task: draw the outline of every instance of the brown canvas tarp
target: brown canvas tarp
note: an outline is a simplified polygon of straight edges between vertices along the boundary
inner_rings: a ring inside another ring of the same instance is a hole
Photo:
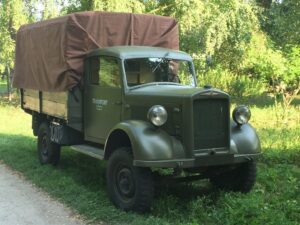
[[[81,81],[83,74],[83,60],[87,52],[92,49],[120,45],[134,45],[157,46],[175,49],[179,49],[178,32],[178,27],[176,21],[171,18],[159,16],[127,13],[84,12],[72,14],[62,17],[22,26],[17,33],[15,68],[15,74],[13,82],[14,87],[44,91],[61,91],[70,90]]]

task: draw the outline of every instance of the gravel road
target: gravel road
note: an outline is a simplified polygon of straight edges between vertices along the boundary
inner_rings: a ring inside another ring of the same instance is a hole
[[[78,215],[74,214],[71,210],[67,208],[62,204],[52,199],[45,193],[35,187],[27,181],[20,175],[9,168],[0,162],[0,225],[72,225],[81,225],[86,223],[80,219]]]

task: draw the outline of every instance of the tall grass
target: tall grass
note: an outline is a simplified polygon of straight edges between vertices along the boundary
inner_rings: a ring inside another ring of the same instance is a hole
[[[101,221],[111,224],[188,224],[192,225],[201,224],[277,224],[299,224],[300,218],[300,125],[299,116],[300,110],[299,106],[293,106],[287,123],[282,123],[276,119],[276,109],[271,105],[265,105],[260,102],[252,104],[252,124],[257,128],[262,144],[263,155],[259,161],[257,182],[252,192],[248,194],[230,193],[221,192],[215,189],[206,180],[187,184],[182,184],[158,187],[159,191],[155,199],[152,211],[144,215],[139,215],[131,212],[127,213],[115,208],[109,201],[107,196],[104,176],[105,172],[105,163],[72,151],[68,147],[63,148],[60,165],[56,167],[50,166],[41,166],[38,161],[36,150],[36,138],[32,136],[31,125],[31,118],[18,107],[0,104],[0,160],[21,173],[29,180],[84,216],[89,223],[97,223]]]

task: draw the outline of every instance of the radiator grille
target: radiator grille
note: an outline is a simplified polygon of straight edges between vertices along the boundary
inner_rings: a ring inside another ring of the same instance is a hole
[[[194,101],[194,113],[193,117],[194,121],[194,149],[196,149],[224,148],[229,146],[229,120],[229,114],[228,110],[229,104],[227,99],[198,99]]]

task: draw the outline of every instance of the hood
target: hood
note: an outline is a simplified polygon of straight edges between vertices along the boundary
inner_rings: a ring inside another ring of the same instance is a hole
[[[157,96],[161,98],[167,97],[174,98],[197,98],[202,96],[205,97],[214,97],[229,98],[228,94],[217,89],[211,88],[203,88],[187,86],[175,85],[170,85],[154,84],[152,85],[142,86],[129,90],[127,94],[130,96],[138,96],[142,97],[150,96],[154,97]]]

